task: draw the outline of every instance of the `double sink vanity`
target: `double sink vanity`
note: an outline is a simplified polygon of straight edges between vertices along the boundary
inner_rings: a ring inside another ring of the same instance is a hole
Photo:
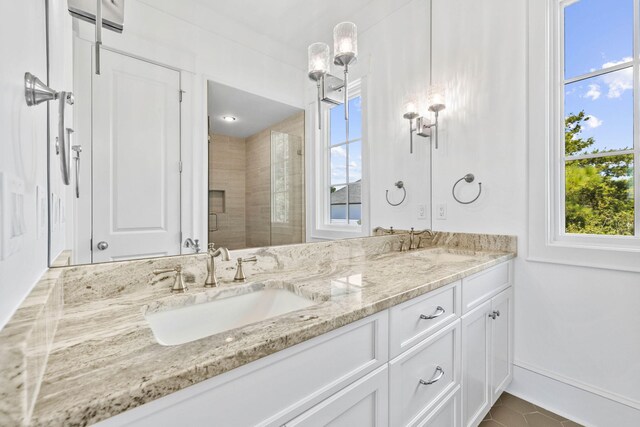
[[[0,390],[3,397],[15,396],[0,412],[0,424],[49,425],[214,425],[237,426],[262,425],[369,425],[476,426],[512,378],[512,261],[517,247],[513,237],[438,232],[418,250],[401,251],[403,234],[239,251],[231,255],[256,256],[258,262],[245,266],[247,282],[234,284],[235,262],[217,262],[218,288],[205,288],[207,254],[63,268],[49,271],[0,335],[4,353],[13,363],[0,366],[12,389]],[[172,295],[173,275],[153,275],[153,270],[181,266],[189,291]]]

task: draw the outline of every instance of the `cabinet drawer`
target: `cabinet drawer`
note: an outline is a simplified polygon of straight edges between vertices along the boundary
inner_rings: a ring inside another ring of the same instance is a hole
[[[390,309],[390,354],[392,358],[399,355],[459,317],[460,281],[401,304]]]
[[[352,384],[296,418],[286,423],[284,427],[315,426],[350,427],[354,426],[365,427],[384,427],[388,425],[388,370],[386,365]]]
[[[460,335],[460,320],[456,321],[415,346],[400,356],[390,362],[390,424],[394,426],[401,426],[414,425],[428,413],[435,405],[439,401],[459,385]]]
[[[460,402],[461,390],[459,386],[458,386],[420,422],[418,423],[416,427],[449,427],[460,426]]]
[[[511,262],[506,262],[476,274],[462,280],[462,312],[463,314],[475,308],[510,285],[511,269]]]

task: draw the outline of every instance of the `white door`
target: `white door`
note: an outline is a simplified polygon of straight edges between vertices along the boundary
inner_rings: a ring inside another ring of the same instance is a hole
[[[490,323],[491,301],[489,300],[469,313],[462,317],[462,386],[463,390],[462,401],[463,414],[462,419],[464,427],[477,426],[485,415],[491,404],[489,392]]]
[[[511,288],[492,298],[492,312],[496,313],[495,319],[490,319],[491,327],[491,383],[492,403],[495,402],[512,378],[512,351],[513,345],[512,341],[513,337],[512,330],[512,310],[513,304],[512,297],[513,293]]]
[[[101,75],[93,74],[92,102],[93,108],[93,148],[92,152],[93,170],[93,243],[92,252],[93,262],[97,262],[180,254],[180,75],[177,71],[103,49],[101,53]]]

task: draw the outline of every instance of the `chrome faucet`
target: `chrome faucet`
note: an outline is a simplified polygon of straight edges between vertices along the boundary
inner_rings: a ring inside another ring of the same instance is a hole
[[[425,234],[432,239],[436,235],[432,230],[428,229],[416,232],[412,226],[409,234],[410,236],[410,241],[409,250],[418,249],[421,247],[423,236]],[[416,237],[418,237],[417,244],[415,243]]]
[[[179,265],[173,268],[163,269],[157,269],[152,272],[156,275],[167,273],[174,272],[176,273],[174,284],[171,289],[171,293],[182,293],[187,292],[188,288],[185,284],[182,272],[182,267]]]
[[[216,277],[215,257],[221,256],[221,260],[226,261],[230,260],[229,252],[227,248],[222,247],[215,249],[215,243],[208,243],[208,251],[207,270],[208,274],[203,287],[218,287],[218,281]]]
[[[194,240],[190,238],[187,238],[184,242],[184,248],[192,248],[192,249],[195,253],[199,253],[201,249],[199,243],[199,239]]]

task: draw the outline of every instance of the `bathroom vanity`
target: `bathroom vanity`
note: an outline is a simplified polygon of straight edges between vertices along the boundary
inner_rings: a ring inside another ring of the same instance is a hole
[[[178,425],[310,425],[375,425],[476,426],[512,378],[512,260],[515,255],[514,237],[436,233],[431,246],[401,253],[402,235],[256,249],[257,263],[247,267],[248,283],[233,284],[233,262],[218,262],[222,286],[208,291],[199,285],[206,274],[204,255],[67,268],[58,281],[64,292],[64,308],[52,344],[29,425]],[[182,312],[207,304],[223,302],[277,290],[309,302],[301,308],[240,326],[232,324],[207,336],[177,344],[160,334],[152,316]],[[193,276],[188,294],[170,295],[171,277],[159,278],[150,274],[153,269],[178,263]]]

